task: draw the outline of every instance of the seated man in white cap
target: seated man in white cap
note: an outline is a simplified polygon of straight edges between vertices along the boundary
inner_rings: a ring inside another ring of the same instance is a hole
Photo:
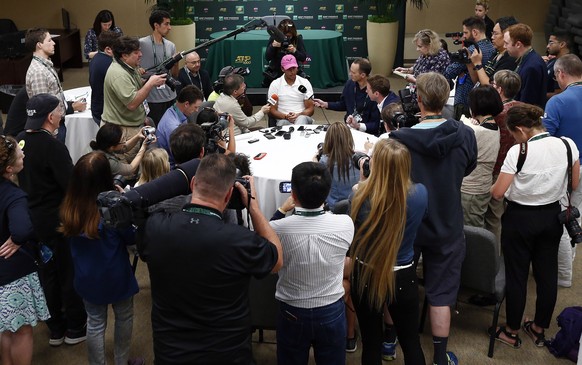
[[[298,65],[294,56],[290,54],[283,56],[281,63],[281,67],[284,73],[281,77],[273,81],[270,85],[268,93],[268,97],[274,104],[271,108],[269,114],[272,118],[276,119],[278,126],[294,124],[312,124],[314,120],[310,117],[314,114],[313,88],[308,80],[297,75]]]

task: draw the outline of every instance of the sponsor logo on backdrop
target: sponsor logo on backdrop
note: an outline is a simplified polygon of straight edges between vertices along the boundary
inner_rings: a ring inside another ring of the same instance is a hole
[[[338,32],[343,32],[344,30],[344,25],[342,24],[335,24],[335,30]]]
[[[245,8],[244,6],[236,6],[235,9],[235,13],[238,14],[242,14],[240,15],[244,14]]]
[[[314,18],[314,16],[293,16],[293,20],[313,20]]]
[[[186,9],[186,15],[194,15],[194,7],[192,6],[187,6]]]
[[[320,6],[319,9],[319,11],[327,11],[327,7],[325,6]]]
[[[250,20],[249,19],[249,17],[247,16],[243,16],[243,20],[246,21]]]
[[[237,55],[234,62],[236,63],[243,64],[247,65],[252,63],[252,57],[250,56],[239,55],[238,57]]]
[[[273,13],[277,11],[277,8],[275,7],[270,7],[269,10],[269,12]]]
[[[361,30],[361,26],[359,25],[357,25],[353,27],[354,30],[359,31]]]
[[[215,17],[194,17],[194,21],[214,21],[215,19]]]
[[[342,4],[336,4],[335,7],[335,12],[338,13],[343,13],[344,11],[344,5]]]
[[[363,37],[346,37],[344,36],[343,38],[344,42],[349,41],[363,41]]]
[[[204,31],[212,33],[213,32],[213,28],[212,27],[208,27],[204,29],[206,30]]]
[[[227,12],[227,8],[225,7],[221,7],[220,9],[219,7],[219,12],[221,13],[225,13]]]
[[[209,7],[208,9],[207,7],[203,9],[203,13],[206,14],[208,14],[209,10]]]
[[[288,14],[293,14],[295,12],[294,9],[294,5],[286,5],[285,8],[285,13]]]
[[[367,19],[367,16],[366,19],[364,15],[344,15],[341,17],[345,20],[360,20]]]

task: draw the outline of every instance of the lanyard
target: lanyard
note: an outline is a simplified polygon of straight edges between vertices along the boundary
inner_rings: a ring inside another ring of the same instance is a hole
[[[525,57],[526,57],[535,49],[531,48],[525,53],[525,54],[520,57],[518,65],[516,69],[515,70],[516,74],[518,72]]]
[[[214,212],[209,209],[200,207],[195,207],[191,206],[183,209],[184,212],[207,215],[208,216],[212,216],[222,220],[222,217],[218,214]]]
[[[570,84],[566,86],[566,89],[572,86],[577,86],[582,85],[582,81],[578,81],[576,82],[570,83]]]
[[[430,116],[426,116],[420,119],[423,121],[428,120],[444,119],[442,115],[428,115]]]
[[[540,134],[536,136],[535,136],[528,140],[528,142],[530,142],[541,139],[545,138],[550,136],[549,132],[545,132],[545,133]]]
[[[359,84],[355,83],[354,88],[354,111],[360,113],[364,111],[366,107],[368,99],[368,95],[366,94],[364,101],[364,103],[361,109],[362,110],[358,110],[357,105],[357,91],[358,85]]]
[[[198,74],[194,76],[192,73],[192,75],[196,78],[198,78],[199,84],[199,88],[202,92],[202,94],[204,94],[203,85],[202,86],[201,75],[199,71]],[[185,65],[184,68],[184,69],[189,80],[191,85],[198,86],[196,85],[195,85],[190,75],[191,75],[191,72]]]
[[[156,45],[154,41],[153,35],[150,37],[152,45],[154,60],[154,65],[155,67],[158,63],[156,51]],[[166,50],[164,42],[164,38],[162,37],[163,59],[160,62],[160,63],[164,61],[166,58]]]
[[[322,210],[312,211],[308,211],[298,210],[296,209],[294,213],[296,215],[310,217],[317,216],[325,214],[325,212],[322,208]]]

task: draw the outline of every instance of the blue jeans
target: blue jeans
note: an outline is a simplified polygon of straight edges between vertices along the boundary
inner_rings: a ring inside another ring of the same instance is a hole
[[[84,301],[87,314],[87,337],[88,363],[91,365],[105,365],[105,332],[107,325],[107,315],[108,305],[97,305]],[[115,365],[127,365],[132,334],[133,322],[133,296],[123,300],[112,304],[115,317],[114,344]]]
[[[345,310],[343,298],[334,303],[321,307],[309,309],[293,307],[281,301],[277,327],[277,353],[278,365],[285,365],[308,364],[309,351],[312,344],[314,349],[314,357],[317,364],[329,364],[340,365],[345,364],[346,359],[345,348],[346,327]]]

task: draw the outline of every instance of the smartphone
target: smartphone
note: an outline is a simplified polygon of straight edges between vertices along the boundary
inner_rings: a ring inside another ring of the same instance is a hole
[[[305,127],[302,125],[298,127],[298,131],[304,131]]]
[[[250,144],[258,142],[260,140],[257,138],[255,138],[248,141],[249,145]]]
[[[324,129],[324,126],[322,125],[318,125],[320,126],[316,127],[316,130],[320,130]]]
[[[255,160],[260,160],[266,156],[266,153],[262,152],[263,153],[259,153],[256,155],[254,157]]]
[[[280,193],[291,193],[291,182],[289,181],[284,181],[279,184],[279,189]]]
[[[264,133],[264,137],[271,140],[271,139],[275,139],[276,137],[269,133],[266,133],[265,135]]]
[[[276,136],[281,136],[285,134],[286,132],[282,130],[278,131],[275,135]]]
[[[314,132],[312,133],[319,134],[321,130],[317,128],[312,131]]]

